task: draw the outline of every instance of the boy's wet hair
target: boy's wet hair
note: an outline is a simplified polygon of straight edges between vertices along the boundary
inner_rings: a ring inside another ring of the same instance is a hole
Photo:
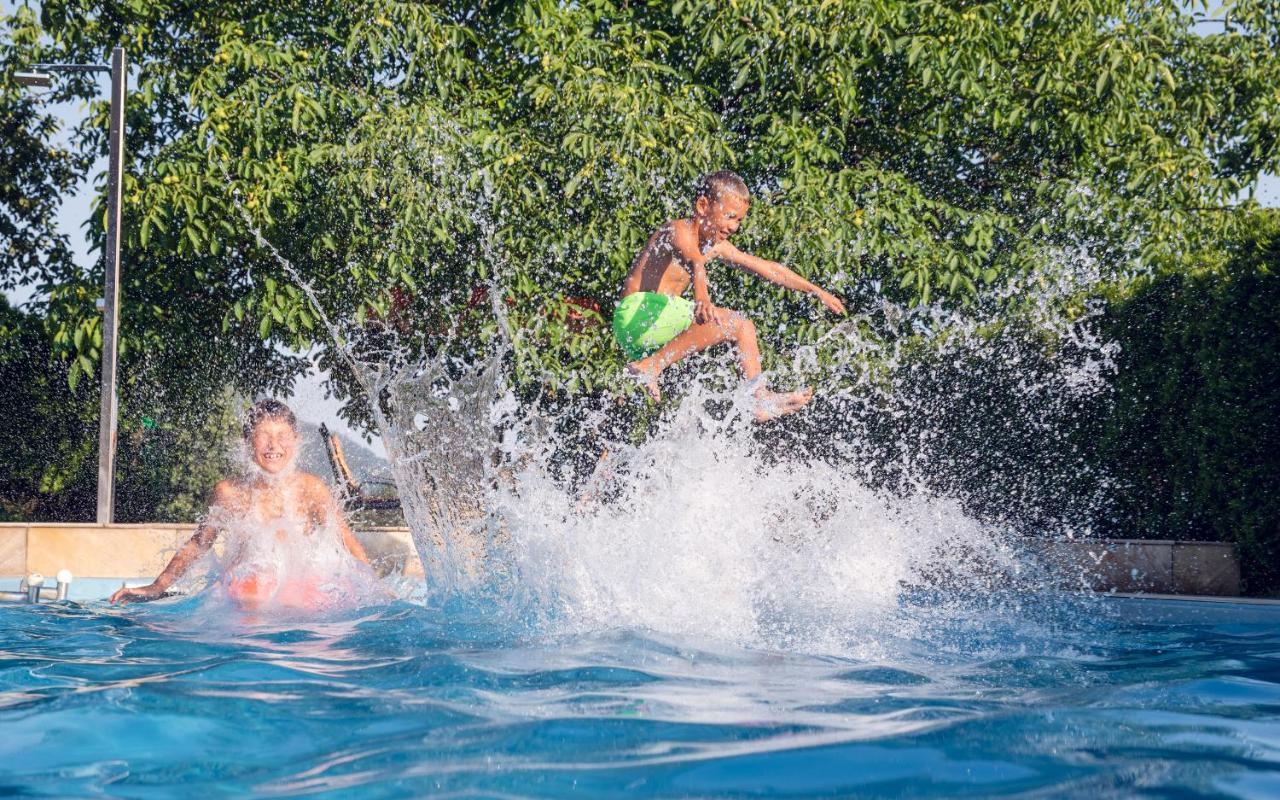
[[[276,399],[269,398],[258,401],[246,413],[242,429],[242,437],[246,440],[252,439],[254,430],[263,420],[276,419],[285,421],[295,433],[298,431],[297,420],[293,411],[284,403]]]
[[[737,173],[727,170],[720,170],[703,175],[698,181],[695,188],[695,199],[705,197],[713,201],[718,201],[727,194],[733,194],[748,200],[750,196],[748,188],[744,180]]]

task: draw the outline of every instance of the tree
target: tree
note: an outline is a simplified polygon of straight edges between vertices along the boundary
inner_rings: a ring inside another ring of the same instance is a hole
[[[0,474],[0,519],[59,521],[91,521],[96,503],[99,399],[96,384],[73,387],[68,379],[69,363],[57,357],[43,317],[13,308],[0,297],[0,406],[7,410],[0,422],[0,448],[6,455],[5,469]],[[126,385],[121,404],[116,477],[116,521],[125,522],[165,520],[192,521],[205,511],[208,490],[233,467],[244,400],[227,389],[211,396],[190,392],[188,383],[169,385],[144,368]]]
[[[616,371],[618,356],[602,325],[623,272],[648,230],[688,209],[690,185],[706,169],[730,166],[746,175],[756,195],[743,243],[847,294],[921,304],[986,302],[978,289],[1019,279],[1070,247],[1088,247],[1117,281],[1202,250],[1231,233],[1237,216],[1219,211],[1259,174],[1280,164],[1280,62],[1273,58],[1280,18],[1268,2],[1239,2],[1228,8],[1228,23],[1205,33],[1179,3],[1124,0],[988,3],[683,0],[676,2],[464,2],[320,1],[50,0],[41,4],[39,30],[29,15],[11,17],[9,51],[37,48],[50,60],[98,61],[120,43],[139,66],[127,116],[125,358],[194,396],[215,395],[226,382],[247,393],[284,390],[300,365],[277,348],[321,346],[354,416],[367,422],[367,404],[342,352],[379,361],[456,347],[461,355],[487,343],[498,311],[513,334],[515,372],[523,384],[573,390],[597,387]],[[801,299],[716,272],[719,301],[749,311],[764,333],[766,350],[815,340],[822,329]],[[73,359],[71,377],[92,368],[97,358],[96,273],[61,279],[44,311],[57,351]],[[104,145],[105,105],[98,99],[75,139],[81,158]]]
[[[156,298],[125,313],[129,340],[172,329],[174,312],[225,321],[225,331],[187,342],[254,352],[253,335],[298,346],[327,341],[297,284],[255,237],[254,228],[319,294],[335,321],[392,315],[397,296],[419,299],[415,315],[449,319],[485,280],[501,273],[525,376],[594,385],[617,358],[599,329],[575,333],[568,321],[594,315],[567,301],[588,296],[608,310],[619,277],[647,230],[686,208],[692,178],[710,167],[731,166],[747,175],[757,195],[746,242],[850,293],[868,279],[899,300],[965,302],[982,285],[1017,274],[1059,245],[1090,244],[1124,271],[1221,235],[1232,217],[1212,212],[1277,161],[1277,16],[1266,3],[1237,3],[1223,32],[1201,35],[1178,3],[1087,0],[1047,3],[790,2],[438,2],[223,2],[50,0],[41,6],[42,29],[58,57],[92,61],[120,43],[143,65],[128,113],[131,162],[126,189],[127,296]],[[719,281],[724,302],[749,309],[769,332],[798,310],[792,299],[731,278]],[[93,360],[93,316],[74,287],[62,289],[50,310],[74,351]],[[788,324],[784,340],[811,339],[815,327]],[[100,119],[82,129],[85,149],[101,141]]]
[[[10,307],[7,301],[0,297],[0,405],[7,411],[0,423],[0,447],[6,455],[5,469],[0,474],[0,519],[74,519],[80,509],[92,509],[96,492],[96,461],[94,457],[96,426],[95,397],[73,391],[66,380],[67,364],[54,358],[40,318]]]
[[[33,11],[21,6],[11,15],[0,16],[0,124],[0,258],[4,259],[0,276],[0,291],[8,291],[27,283],[45,290],[74,275],[74,266],[67,236],[57,231],[55,219],[62,196],[71,190],[89,165],[85,153],[63,148],[52,142],[59,131],[58,118],[44,111],[38,99],[12,79],[15,72],[27,70],[40,54],[39,30]],[[73,83],[64,94],[84,87]]]

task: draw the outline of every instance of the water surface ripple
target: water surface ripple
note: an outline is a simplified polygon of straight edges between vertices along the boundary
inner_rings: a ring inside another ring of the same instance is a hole
[[[927,597],[903,613],[930,619],[894,633],[882,625],[840,655],[768,651],[631,630],[557,636],[524,632],[405,602],[325,620],[295,621],[216,617],[194,599],[123,610],[97,606],[0,607],[0,793],[35,797],[300,796],[638,797],[963,796],[985,797],[1280,796],[1280,611],[1238,604],[1208,605],[1149,600],[1046,599],[1042,610],[929,613]]]

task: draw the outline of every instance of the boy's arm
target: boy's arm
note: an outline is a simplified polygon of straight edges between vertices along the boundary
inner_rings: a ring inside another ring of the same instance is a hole
[[[190,568],[193,563],[209,551],[220,532],[218,528],[206,522],[200,525],[190,539],[180,547],[157,578],[148,586],[129,588],[123,587],[112,594],[108,601],[112,604],[152,600],[162,596],[167,589]],[[213,505],[216,507],[226,500],[230,491],[223,481],[215,490]]]
[[[695,307],[695,321],[701,324],[713,321],[715,310],[710,298],[706,267],[707,257],[701,252],[695,227],[682,220],[673,224],[672,243],[674,254],[686,267],[690,273],[692,279]]]
[[[357,559],[367,564],[370,562],[362,545],[354,535],[327,485],[321,480],[312,476],[313,480],[309,481],[309,491],[314,517],[320,525],[332,518],[342,541],[347,550]]]
[[[736,267],[753,273],[787,289],[814,295],[832,312],[843,316],[847,312],[841,300],[779,263],[767,260],[742,251],[726,240],[718,243],[711,248],[709,255],[715,256]]]
[[[345,519],[339,514],[337,518],[338,527],[341,534],[344,545],[353,556],[358,560],[369,565],[369,559],[362,545],[354,535]]]

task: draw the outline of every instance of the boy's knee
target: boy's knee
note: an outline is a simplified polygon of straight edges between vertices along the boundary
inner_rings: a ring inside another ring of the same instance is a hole
[[[719,331],[721,336],[724,340],[739,341],[746,338],[754,338],[756,334],[756,328],[753,322],[741,313],[730,309],[716,308],[714,324]]]

